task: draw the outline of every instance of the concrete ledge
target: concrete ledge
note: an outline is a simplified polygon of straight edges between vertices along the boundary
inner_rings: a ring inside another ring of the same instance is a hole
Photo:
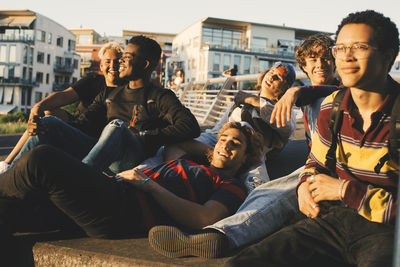
[[[147,238],[139,238],[115,240],[107,240],[84,237],[68,237],[64,234],[55,232],[56,233],[30,234],[20,234],[16,236],[18,247],[18,262],[15,262],[15,266],[47,266],[55,266],[59,267],[66,266],[102,266],[106,267],[125,266],[218,266],[227,260],[227,258],[211,259],[205,259],[194,257],[171,259],[159,254],[150,247]]]

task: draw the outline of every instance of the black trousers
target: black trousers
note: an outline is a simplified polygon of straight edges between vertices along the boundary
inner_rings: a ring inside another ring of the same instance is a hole
[[[304,219],[279,231],[256,244],[246,248],[227,262],[225,266],[327,266],[326,263],[336,263],[336,266],[350,265],[363,266],[392,266],[394,234],[394,226],[371,222],[359,215],[355,209],[338,206],[332,206],[327,213],[315,219]]]
[[[65,153],[47,145],[41,145],[28,152],[10,169],[0,176],[0,237],[20,230],[26,226],[30,226],[30,230],[61,227],[68,224],[68,220],[72,221],[86,232],[89,236],[103,238],[117,238],[146,233],[142,216],[141,208],[136,197],[137,191],[134,187],[125,182],[119,182],[96,171]]]

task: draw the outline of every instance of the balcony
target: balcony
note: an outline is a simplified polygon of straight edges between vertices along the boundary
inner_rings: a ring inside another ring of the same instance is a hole
[[[73,66],[69,65],[59,64],[55,64],[54,67],[54,72],[61,73],[66,73],[71,74],[75,71],[74,70]]]
[[[27,35],[12,35],[0,34],[0,42],[20,42],[28,44],[34,44],[34,40],[33,36]]]
[[[34,87],[38,87],[39,85],[39,83],[35,81],[24,79],[17,77],[10,77],[8,78],[0,77],[0,85],[15,86],[19,86]]]
[[[54,82],[53,85],[52,90],[54,91],[52,92],[58,91],[62,91],[70,87],[72,85],[69,83],[58,83]]]
[[[253,55],[264,57],[276,60],[285,59],[292,59],[294,60],[295,53],[290,50],[288,51],[284,49],[277,47],[278,48],[260,49],[254,49],[246,47],[237,47],[218,45],[210,45],[206,43],[202,43],[202,48],[207,50],[214,51],[216,51],[238,53]]]

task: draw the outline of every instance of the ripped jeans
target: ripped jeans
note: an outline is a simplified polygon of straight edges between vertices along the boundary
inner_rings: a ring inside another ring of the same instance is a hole
[[[108,167],[111,172],[116,173],[136,167],[141,162],[145,159],[145,153],[143,144],[140,141],[130,130],[123,121],[119,119],[116,119],[112,121],[104,128],[98,141],[82,161],[84,163],[92,167],[98,171],[105,171]]]

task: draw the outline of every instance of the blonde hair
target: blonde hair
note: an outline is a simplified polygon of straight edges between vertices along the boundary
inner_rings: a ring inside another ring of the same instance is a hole
[[[104,45],[103,46],[98,53],[98,57],[100,58],[100,61],[104,55],[105,54],[107,50],[112,50],[116,52],[119,58],[122,55],[123,51],[123,50],[119,43],[112,41],[113,42],[109,42]]]

